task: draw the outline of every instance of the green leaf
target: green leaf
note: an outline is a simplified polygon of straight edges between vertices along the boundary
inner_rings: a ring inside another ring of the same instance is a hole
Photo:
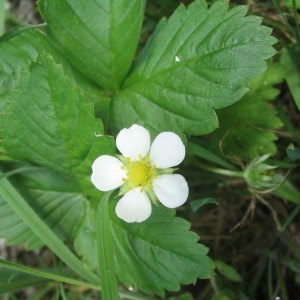
[[[31,228],[34,233],[48,246],[50,250],[60,258],[66,265],[76,273],[91,283],[98,283],[98,279],[94,274],[87,270],[85,266],[81,265],[83,264],[64,243],[57,236],[49,227],[39,216],[31,207],[21,195],[11,184],[7,179],[2,177],[0,180],[0,197],[2,197],[22,220],[23,220],[26,225]],[[2,174],[0,171],[0,177]]]
[[[66,75],[70,81],[82,90],[85,102],[95,103],[98,115],[106,121],[108,113],[108,109],[109,97],[104,94],[101,90],[92,84],[86,79],[73,67],[69,64],[63,56],[54,46],[44,34],[37,30],[28,30],[27,26],[25,29],[20,29],[22,33],[12,37],[7,41],[0,44],[0,114],[4,109],[4,107],[11,97],[11,92],[15,90],[20,84],[20,80],[24,79],[24,73],[29,73],[29,68],[31,63],[36,61],[39,55],[46,52],[51,54],[57,64],[62,64]]]
[[[5,28],[5,23],[6,7],[6,0],[0,0],[0,37],[4,32],[5,30],[4,26]]]
[[[220,205],[219,204],[219,203],[216,199],[211,197],[206,197],[208,198],[205,198],[194,200],[190,202],[190,206],[193,212],[195,213],[195,212],[199,211],[199,209],[208,204]]]
[[[118,266],[120,279],[128,286],[135,285],[145,292],[157,294],[163,296],[165,290],[174,291],[179,290],[181,284],[188,284],[195,283],[198,278],[204,279],[209,278],[212,274],[213,264],[207,256],[208,249],[197,242],[199,238],[196,234],[190,231],[190,224],[184,220],[173,215],[175,211],[161,207],[153,207],[152,217],[142,224],[127,224],[114,216],[113,235],[115,243],[115,249],[118,259]]]
[[[224,155],[245,160],[251,160],[265,154],[275,154],[277,149],[275,143],[277,137],[274,131],[282,126],[282,122],[277,116],[276,111],[269,101],[277,97],[279,90],[272,85],[282,82],[284,75],[284,71],[281,65],[272,65],[265,74],[251,83],[251,91],[245,95],[241,101],[229,107],[218,111],[220,123],[220,128],[211,134],[209,138],[212,147],[217,152],[221,151]]]
[[[292,160],[290,161],[295,162],[299,160],[300,160],[300,148],[298,147],[296,147],[292,144],[291,144],[287,147],[286,152],[289,160]]]
[[[214,109],[226,107],[239,100],[248,90],[248,82],[266,69],[264,60],[272,56],[275,52],[271,45],[275,42],[275,38],[270,36],[271,29],[260,25],[261,19],[254,16],[245,16],[247,8],[243,6],[238,6],[228,11],[227,1],[218,1],[208,10],[204,0],[199,0],[194,2],[186,8],[182,4],[168,20],[162,19],[137,61],[131,73],[123,85],[123,90],[112,99],[112,122],[116,131],[135,123],[145,124],[155,132],[166,130],[185,133],[189,135],[198,135],[210,132],[218,127],[218,120]]]
[[[284,0],[284,4],[288,7],[293,8],[293,4],[294,6],[293,2],[295,3],[295,7],[298,8],[300,8],[300,0]]]
[[[73,182],[57,173],[46,169],[37,169],[17,177],[16,182],[17,186],[22,187],[22,191],[31,207],[35,210],[44,221],[56,234],[61,240],[71,240],[77,232],[85,213],[86,209],[86,198],[81,194],[79,189]],[[12,209],[4,198],[0,197],[0,237],[6,239],[7,244],[21,244],[25,243],[29,249],[37,248],[43,246],[44,244]]]
[[[43,39],[38,37],[39,33],[36,31],[29,30],[16,37],[12,38],[6,42],[0,42],[0,95],[1,99],[0,104],[0,109],[4,106],[3,95],[10,92],[17,87],[20,77],[23,72],[28,72],[29,66],[31,62],[35,60],[38,55],[38,51],[43,48]]]
[[[95,120],[92,106],[85,103],[84,98],[80,91],[74,87],[65,75],[61,66],[56,64],[50,56],[42,55],[30,66],[29,73],[23,74],[21,82],[17,90],[10,93],[10,99],[7,111],[1,119],[0,126],[3,130],[4,148],[14,158],[47,167],[73,177],[83,189],[89,192],[91,187],[90,179],[91,165],[94,159],[102,153],[112,153],[114,148],[112,139],[104,136],[96,137],[94,133],[103,134],[102,122]]]
[[[190,284],[195,282],[199,278],[209,278],[212,274],[213,264],[207,255],[208,249],[201,244],[197,243],[199,237],[194,233],[189,230],[190,224],[184,220],[174,216],[174,210],[153,206],[153,211],[151,216],[147,221],[136,224],[128,224],[117,218],[114,211],[115,201],[111,201],[111,211],[112,235],[117,266],[117,272],[120,279],[126,286],[135,286],[139,290],[152,294],[164,295],[164,290],[174,291],[179,290],[181,284]],[[95,215],[94,211],[90,210],[85,222],[80,231],[75,241],[75,248],[77,252],[90,267],[96,267],[97,263],[94,258],[97,257],[97,249],[95,239],[95,223],[98,216]]]
[[[228,279],[235,282],[239,282],[243,280],[242,279],[238,272],[231,266],[220,260],[214,260],[216,267],[220,273]]]
[[[284,200],[289,201],[296,204],[300,204],[300,192],[289,180],[285,180],[276,190],[272,191],[272,194]]]
[[[93,82],[101,86],[106,89],[116,91],[119,87],[130,67],[136,50],[143,19],[145,0],[134,0],[130,1],[124,0],[113,1],[109,0],[81,1],[59,0],[39,0],[38,5],[41,14],[48,24],[50,34],[63,50],[66,56],[72,64]]]
[[[300,65],[299,61],[300,49],[299,47],[296,47],[292,49],[283,49],[281,52],[281,62],[285,67],[288,71],[285,78],[295,103],[299,111],[300,111],[300,82],[299,75]]]

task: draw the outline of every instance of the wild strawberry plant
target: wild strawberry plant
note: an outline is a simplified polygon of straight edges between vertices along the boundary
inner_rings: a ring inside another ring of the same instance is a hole
[[[192,230],[188,219],[189,202],[194,211],[205,203],[194,198],[199,193],[196,182],[203,180],[188,170],[196,168],[243,179],[253,192],[276,188],[283,180],[266,161],[276,150],[274,130],[283,125],[268,102],[277,93],[272,85],[278,79],[268,76],[267,62],[275,53],[273,46],[276,42],[271,29],[261,24],[262,18],[247,14],[247,7],[238,5],[230,9],[227,1],[221,0],[209,5],[203,0],[197,0],[186,6],[180,4],[170,17],[161,19],[143,47],[139,44],[146,2],[142,0],[120,1],[38,0],[38,8],[45,23],[37,26],[20,26],[2,36],[0,46],[0,138],[1,177],[0,182],[0,236],[12,245],[25,244],[31,250],[46,245],[72,272],[50,273],[2,261],[2,266],[46,279],[101,290],[103,299],[143,299],[142,293],[164,297],[166,291],[178,291],[180,286],[195,283],[197,279],[208,279],[214,277],[215,267],[222,265],[209,255],[209,250]],[[249,162],[243,171],[237,159]],[[207,165],[199,163],[199,156]],[[124,287],[133,291],[124,293]],[[119,194],[112,191],[120,187]],[[174,208],[181,206],[177,214]],[[217,202],[206,199],[207,203]]]

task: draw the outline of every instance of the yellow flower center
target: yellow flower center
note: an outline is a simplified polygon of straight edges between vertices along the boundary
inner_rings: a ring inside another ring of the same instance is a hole
[[[134,185],[135,186],[139,186],[147,184],[149,181],[151,176],[150,172],[151,168],[150,165],[142,161],[138,161],[140,162],[134,162],[129,166],[128,171],[128,181]]]
[[[140,187],[144,188],[150,185],[151,185],[151,183],[152,179],[156,177],[155,172],[155,166],[154,166],[149,163],[149,159],[147,157],[137,161],[129,162],[126,167],[127,167],[127,176],[126,181],[130,187],[134,188],[135,187]]]

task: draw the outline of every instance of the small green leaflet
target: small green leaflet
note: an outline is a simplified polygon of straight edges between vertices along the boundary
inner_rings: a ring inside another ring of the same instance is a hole
[[[249,80],[255,77],[266,69],[265,60],[272,56],[275,52],[272,46],[276,39],[270,36],[271,29],[261,25],[261,18],[250,16],[244,17],[248,9],[244,6],[238,6],[228,11],[228,1],[218,1],[208,9],[205,1],[199,0],[194,2],[186,8],[181,4],[169,20],[162,19],[134,66],[131,73],[124,83],[123,90],[114,97],[112,103],[111,118],[116,131],[135,123],[143,124],[152,129],[152,133],[167,130],[184,133],[188,135],[199,135],[210,132],[218,127],[218,120],[214,109],[226,107],[236,102],[247,92]]]
[[[42,16],[48,25],[50,35],[63,51],[68,60],[90,80],[103,88],[108,90],[117,91],[129,69],[133,59],[137,46],[144,14],[145,0],[120,0],[116,1],[108,0],[80,1],[82,0],[39,0],[38,6]]]
[[[217,269],[223,276],[230,280],[235,282],[239,282],[242,281],[241,275],[231,266],[224,262],[220,260],[216,260],[214,261]]]
[[[127,286],[132,286],[142,291],[150,294],[154,293],[163,297],[165,290],[174,291],[179,290],[181,284],[190,284],[195,282],[199,278],[208,278],[212,275],[213,269],[213,263],[207,255],[208,249],[201,244],[197,243],[199,237],[194,233],[190,231],[190,224],[186,221],[178,217],[174,217],[175,210],[167,209],[163,207],[157,207],[153,206],[153,211],[151,216],[147,221],[136,224],[129,224],[116,217],[114,210],[116,201],[111,201],[111,211],[112,233],[115,250],[117,269],[118,275],[121,281]],[[90,210],[85,221],[75,241],[75,248],[77,252],[90,267],[96,267],[97,263],[95,260],[97,248],[95,244],[95,227],[96,217],[94,211]]]

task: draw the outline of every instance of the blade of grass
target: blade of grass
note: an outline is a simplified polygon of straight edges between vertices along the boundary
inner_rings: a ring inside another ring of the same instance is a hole
[[[0,35],[1,37],[4,33],[5,29],[4,30],[5,26],[5,12],[6,4],[6,0],[0,0]]]
[[[14,292],[17,290],[21,289],[38,285],[44,284],[47,280],[39,278],[26,278],[24,279],[16,280],[13,282],[1,282],[0,285],[0,294],[12,292]]]
[[[97,230],[98,260],[98,266],[100,277],[101,286],[102,292],[102,299],[107,300],[115,300],[120,299],[118,291],[117,276],[115,267],[113,245],[112,241],[111,226],[111,222],[109,216],[109,211],[108,204],[111,194],[112,193],[106,193],[102,198],[99,204],[98,209]]]
[[[288,217],[282,226],[282,229],[283,231],[287,229],[287,228],[292,222],[295,218],[300,212],[300,204],[298,205],[297,205],[289,215]]]
[[[52,273],[35,269],[33,268],[14,263],[3,259],[0,259],[0,266],[15,271],[24,273],[49,280],[56,281],[73,285],[83,287],[99,290],[101,290],[100,289],[99,285],[95,285],[75,279]]]
[[[12,38],[27,30],[28,30],[41,27],[45,27],[47,25],[44,23],[40,24],[30,25],[19,25],[13,28],[4,34],[5,35],[0,36],[0,43],[7,41]]]
[[[48,299],[50,299],[46,296],[50,294],[48,293],[53,293],[53,286],[51,285],[47,285],[43,287],[42,287],[36,291],[25,300],[33,300]],[[54,297],[50,298],[52,300],[56,299]],[[10,299],[13,300],[20,300],[18,299]]]
[[[56,274],[44,271],[18,264],[2,259],[0,259],[0,266],[17,272],[21,272],[30,275],[38,277],[36,278],[29,278],[25,281],[19,282],[6,283],[2,286],[0,282],[0,293],[14,291],[17,289],[39,284],[45,283],[45,282],[50,280],[72,285],[91,289],[96,290],[101,290],[99,285],[96,285],[61,275]],[[129,292],[119,292],[121,299],[134,300],[149,300],[153,298],[138,294],[134,294]]]
[[[279,285],[281,293],[280,292],[281,298],[283,300],[289,300],[287,293],[286,285],[285,282],[284,277],[280,268],[281,267],[280,260],[280,259],[279,256],[276,260],[275,267],[276,265],[276,271],[277,277],[279,281]]]
[[[273,300],[274,299],[273,296],[273,278],[272,263],[272,259],[269,259],[268,262],[268,267],[267,280],[267,284],[268,298],[269,300]]]
[[[293,36],[297,41],[298,43],[299,41],[299,37],[294,29],[289,22],[287,18],[280,7],[276,0],[270,0],[270,1],[273,5],[276,10],[281,17],[285,24],[287,28]]]
[[[299,70],[299,66],[298,59],[300,52],[299,48],[295,48],[291,49],[282,50],[281,61],[285,67],[289,70],[286,75],[285,78],[287,82],[288,86],[298,110],[300,111],[300,89]]]
[[[299,45],[300,43],[300,35],[299,22],[299,18],[297,10],[296,0],[292,0],[292,4],[293,14],[295,21],[297,33],[298,41]]]
[[[59,291],[60,297],[58,297],[58,299],[65,300],[69,300],[67,298],[62,284],[60,282],[59,287]]]
[[[214,153],[194,142],[189,141],[187,147],[189,154],[191,154],[221,166],[224,168],[231,169],[229,170],[234,170],[236,169],[235,166],[229,163],[220,157],[214,154]]]
[[[288,201],[298,205],[300,204],[300,194],[299,190],[289,181],[287,180],[284,182],[278,188],[277,186],[276,190],[272,191],[272,194],[286,201]]]
[[[48,226],[46,223],[44,223],[34,210],[33,210],[19,193],[10,183],[6,178],[0,178],[0,195],[9,205],[23,221],[59,258],[76,273],[90,283],[97,284],[99,281],[96,275],[92,273],[87,269],[85,268],[83,264],[75,255],[55,234]],[[0,171],[0,177],[4,174]]]
[[[263,277],[265,274],[267,263],[267,258],[263,256],[257,261],[256,266],[257,264],[257,266],[255,274],[252,278],[248,285],[249,285],[249,288],[248,288],[250,296],[254,297],[260,285],[263,280]]]

